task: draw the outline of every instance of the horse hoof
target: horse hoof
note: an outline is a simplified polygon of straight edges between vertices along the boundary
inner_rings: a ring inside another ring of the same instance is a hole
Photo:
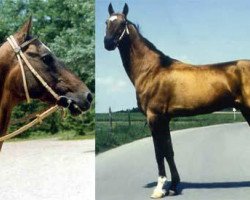
[[[166,195],[166,191],[167,190],[163,189],[165,184],[167,180],[167,178],[163,176],[160,176],[159,178],[158,176],[158,180],[156,188],[154,190],[152,196],[151,194],[151,198],[156,199],[164,197]]]
[[[167,195],[170,196],[174,196],[179,194],[180,192],[178,185],[179,187],[179,183],[174,183],[176,184],[172,184],[167,191]]]
[[[161,190],[155,189],[152,195],[151,196],[152,199],[158,199],[164,197],[166,195],[166,191],[165,190]]]
[[[172,189],[168,190],[167,195],[168,196],[174,196],[178,195],[178,194],[177,190],[170,190]]]

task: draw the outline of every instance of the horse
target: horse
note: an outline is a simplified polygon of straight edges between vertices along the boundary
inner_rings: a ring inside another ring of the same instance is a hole
[[[104,40],[104,45],[106,49],[110,51],[118,48],[124,68],[129,78],[135,87],[138,106],[147,119],[148,124],[152,134],[158,170],[158,183],[151,196],[153,198],[160,198],[168,194],[178,194],[178,186],[180,182],[180,177],[174,159],[174,153],[172,145],[169,124],[170,120],[174,117],[185,116],[190,116],[200,114],[204,114],[231,107],[239,109],[250,126],[250,60],[237,60],[229,62],[201,65],[194,65],[182,62],[176,59],[171,58],[160,51],[154,45],[141,35],[136,25],[127,19],[128,10],[128,5],[125,4],[121,13],[115,13],[111,3],[108,9],[109,17],[106,22],[106,34]],[[166,175],[164,163],[165,158],[170,168],[171,176],[171,181],[169,189],[167,191],[163,188],[166,181]]]
[[[56,57],[46,45],[41,42],[38,38],[34,37],[30,34],[32,26],[32,18],[30,17],[17,32],[0,46],[0,136],[6,135],[10,119],[11,113],[14,107],[25,100],[29,101],[30,98],[37,99],[52,105],[56,104],[65,107],[67,107],[72,115],[78,115],[89,109],[93,98],[91,93],[87,86],[78,77],[65,67],[65,64]],[[0,144],[0,150],[1,150],[3,143],[2,141]],[[19,60],[21,54],[23,60]],[[32,69],[28,68],[31,66]]]

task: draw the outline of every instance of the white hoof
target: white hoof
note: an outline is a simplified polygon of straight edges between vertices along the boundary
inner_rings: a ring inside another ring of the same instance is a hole
[[[156,199],[164,197],[166,193],[166,191],[162,189],[161,190],[155,189],[152,195],[151,196],[152,199]]]
[[[167,177],[158,177],[158,182],[156,187],[153,192],[153,195],[152,193],[151,198],[156,199],[164,197],[166,194],[166,190],[162,188],[164,187],[162,186],[164,186],[167,179],[165,178]]]

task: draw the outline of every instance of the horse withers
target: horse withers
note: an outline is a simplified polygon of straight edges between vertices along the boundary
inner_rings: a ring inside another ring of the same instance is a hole
[[[68,107],[72,115],[78,115],[89,109],[92,99],[91,93],[87,86],[78,77],[65,67],[64,63],[55,56],[48,47],[44,45],[41,41],[33,37],[30,33],[32,25],[32,17],[20,28],[20,30],[11,37],[11,41],[8,39],[0,48],[0,137],[6,134],[10,119],[12,108],[23,101],[29,96],[34,99],[38,99],[51,104],[58,104],[61,106]],[[20,51],[37,73],[37,75],[29,69],[24,61],[19,62],[17,55]],[[23,78],[21,65],[23,65],[23,69],[25,76],[25,81]],[[12,43],[16,43],[17,48],[13,48]],[[24,82],[27,84],[27,91],[25,91]],[[43,83],[39,80],[38,76],[45,82]],[[0,144],[0,150],[2,146],[2,141]],[[55,98],[55,95],[59,97],[61,98]]]
[[[199,114],[209,113],[226,108],[232,107],[239,108],[249,125],[250,123],[250,60],[240,60],[229,62],[204,65],[194,65],[185,63],[167,56],[157,49],[154,45],[141,35],[136,25],[127,19],[128,7],[126,3],[122,13],[115,13],[111,3],[108,8],[110,15],[106,22],[106,35],[104,39],[104,45],[107,50],[114,50],[117,46],[126,72],[135,87],[138,106],[142,112],[146,115],[148,123],[152,133],[159,176],[157,185],[151,197],[154,198],[162,198],[167,192],[178,194],[178,186],[180,179],[174,160],[174,153],[172,145],[169,124],[171,118],[178,116],[189,116]],[[164,158],[166,158],[171,174],[171,184],[168,192],[163,189],[166,179],[166,175],[164,163]]]

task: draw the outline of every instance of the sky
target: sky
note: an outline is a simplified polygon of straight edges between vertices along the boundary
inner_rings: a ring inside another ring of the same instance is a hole
[[[114,51],[109,51],[105,50],[103,42],[105,34],[105,21],[108,17],[108,6],[111,1],[115,11],[121,12],[125,2],[129,5],[129,12],[127,18],[134,23],[139,25],[141,34],[154,44],[160,50],[170,57],[189,63],[196,64],[204,64],[229,61],[240,59],[250,59],[250,1],[246,0],[125,0],[127,1],[119,0],[96,0],[96,113],[108,112],[109,106],[114,111],[129,109],[137,106],[134,89],[124,70],[118,49]]]

